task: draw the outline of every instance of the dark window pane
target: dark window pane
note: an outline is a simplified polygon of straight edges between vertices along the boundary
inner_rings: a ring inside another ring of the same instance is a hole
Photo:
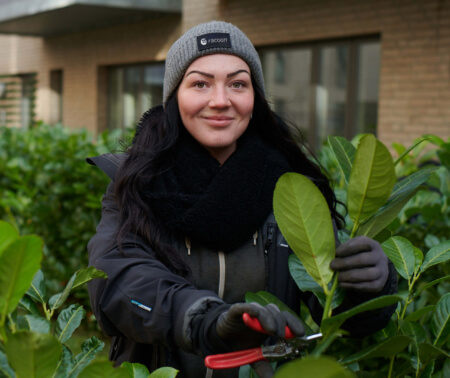
[[[142,113],[148,109],[158,104],[162,103],[163,86],[164,74],[164,65],[153,65],[151,66],[146,66],[144,73],[144,88],[141,107]]]
[[[122,100],[124,77],[123,79],[124,72],[124,68],[113,68],[109,70],[108,85],[108,127],[111,129],[124,128],[123,119],[123,111]]]
[[[50,112],[50,118],[49,120],[50,124],[62,123],[63,101],[63,70],[51,70],[50,73],[50,105],[51,103]]]
[[[109,85],[108,92],[108,122],[109,128],[113,129],[118,128],[131,127],[137,123],[144,112],[152,107],[162,103],[162,96],[164,73],[164,64],[155,64],[153,65],[144,65],[120,67],[116,67],[109,69],[109,74],[108,81]]]
[[[21,107],[21,128],[27,129],[33,123],[34,119],[34,103],[35,85],[36,81],[35,78],[35,74],[25,74],[20,76],[22,80]]]
[[[267,97],[274,110],[300,128],[306,139],[308,135],[309,123],[310,101],[311,61],[312,54],[310,49],[298,48],[299,49],[273,50],[262,51],[261,55],[264,73]],[[281,81],[280,67],[281,63],[284,65],[283,76],[285,80]]]
[[[345,118],[347,102],[348,62],[348,47],[343,45],[341,46],[334,46],[324,47],[319,50],[319,81],[316,90],[316,123],[317,137],[316,148],[319,148],[328,136],[345,135]]]
[[[358,73],[357,82],[356,119],[356,123],[355,127],[356,133],[371,133],[376,134],[378,103],[379,74],[380,60],[380,44],[377,42],[359,44],[358,51]]]
[[[126,67],[125,70],[125,81],[123,98],[124,116],[124,126],[129,127],[133,126],[138,120],[139,104],[139,99],[141,80],[141,67]]]

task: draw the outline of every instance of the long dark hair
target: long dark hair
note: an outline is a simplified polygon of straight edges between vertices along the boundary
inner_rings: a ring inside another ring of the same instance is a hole
[[[128,156],[117,175],[115,193],[121,211],[118,238],[120,244],[126,234],[131,232],[143,238],[153,250],[157,258],[176,273],[188,277],[190,272],[182,257],[175,249],[165,242],[170,233],[153,214],[144,197],[144,189],[148,187],[156,177],[169,168],[173,163],[172,158],[183,126],[179,112],[176,96],[172,96],[167,102],[165,108],[157,106],[144,113],[138,125],[131,145],[127,150]],[[263,93],[252,79],[255,95],[253,116],[248,127],[255,130],[268,143],[272,145],[282,152],[295,172],[305,175],[311,178],[323,194],[330,209],[331,215],[339,227],[343,225],[343,218],[336,210],[337,200],[331,187],[330,181],[320,168],[319,164],[308,158],[295,138],[290,126],[271,109]]]

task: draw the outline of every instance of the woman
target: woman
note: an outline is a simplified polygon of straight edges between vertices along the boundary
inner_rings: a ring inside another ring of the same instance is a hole
[[[264,81],[259,57],[250,41],[238,28],[228,23],[214,21],[191,28],[168,51],[164,83],[163,105],[150,110],[142,117],[131,146],[125,155],[105,155],[88,160],[105,171],[112,181],[103,200],[102,219],[88,247],[90,264],[108,273],[108,280],[96,280],[89,285],[92,307],[103,331],[113,338],[110,358],[119,364],[124,361],[139,362],[153,369],[162,366],[172,366],[180,370],[182,377],[202,377],[207,373],[202,360],[207,355],[260,346],[267,337],[247,328],[242,321],[244,311],[257,318],[268,333],[276,337],[283,337],[286,324],[298,337],[304,334],[303,325],[298,319],[272,305],[266,307],[243,303],[246,291],[269,290],[298,313],[301,300],[306,303],[316,321],[320,321],[322,309],[311,293],[301,293],[289,275],[287,258],[291,252],[279,231],[272,212],[272,197],[276,181],[285,172],[293,171],[309,176],[326,197],[335,226],[343,221],[336,211],[336,200],[327,179],[316,165],[309,161],[293,138],[287,125],[270,110],[264,95]],[[364,237],[354,239],[338,247],[331,268],[339,273],[340,286],[348,291],[339,312],[369,299],[396,291],[396,274],[378,243]],[[383,328],[395,310],[391,307],[361,315],[344,326],[352,336],[361,337]],[[265,363],[254,365],[261,376],[271,376],[271,368]],[[237,370],[214,371],[213,377],[237,377]]]

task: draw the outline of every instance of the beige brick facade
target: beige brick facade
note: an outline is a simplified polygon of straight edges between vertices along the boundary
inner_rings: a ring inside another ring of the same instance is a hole
[[[378,35],[381,41],[381,57],[378,118],[378,137],[386,143],[398,142],[407,144],[422,134],[433,133],[445,138],[450,137],[450,1],[446,0],[363,0],[192,0],[183,0],[182,16],[165,16],[154,20],[79,33],[46,38],[7,36],[0,36],[0,75],[37,73],[36,118],[45,121],[49,119],[49,74],[51,70],[62,69],[64,74],[63,124],[73,128],[85,127],[93,131],[102,131],[106,126],[106,67],[111,65],[163,61],[168,48],[181,32],[198,23],[215,19],[221,19],[236,24],[247,34],[257,47],[282,45],[352,37]]]

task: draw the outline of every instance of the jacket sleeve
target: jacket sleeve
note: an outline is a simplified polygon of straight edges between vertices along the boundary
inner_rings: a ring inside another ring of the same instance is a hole
[[[170,271],[166,266],[156,259],[154,253],[142,239],[135,235],[126,235],[120,251],[116,241],[117,228],[119,221],[119,213],[114,196],[114,183],[110,183],[102,202],[102,217],[95,234],[88,244],[89,265],[105,272],[109,278],[92,280],[88,285],[92,309],[103,331],[109,336],[123,336],[140,343],[164,345],[173,348],[177,347],[189,352],[193,351],[192,343],[189,332],[191,318],[189,314],[196,314],[204,308],[208,308],[213,303],[223,303],[214,293],[204,290],[198,290],[186,280]]]

